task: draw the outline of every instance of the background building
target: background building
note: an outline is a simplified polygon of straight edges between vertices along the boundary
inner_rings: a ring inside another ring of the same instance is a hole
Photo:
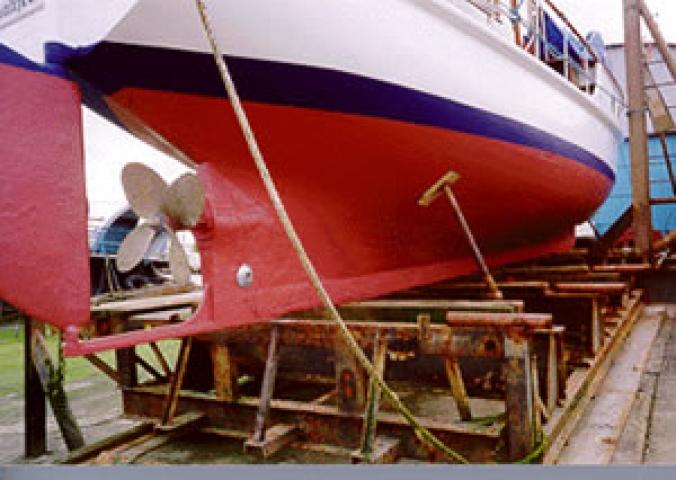
[[[625,139],[618,152],[618,168],[615,185],[607,200],[596,213],[593,218],[596,225],[600,232],[605,232],[631,203],[631,192],[629,147],[627,138],[628,134],[625,116],[625,122],[622,126]],[[675,197],[676,193],[670,179],[659,139],[654,135],[651,122],[648,120],[649,143],[650,179],[651,197]],[[676,205],[672,204],[652,206],[653,224],[655,229],[661,232],[666,232],[676,230]],[[626,89],[626,73],[625,68],[624,45],[618,44],[607,46],[607,60],[609,68],[613,71],[621,85]],[[650,70],[657,84],[668,83],[672,80],[664,63],[650,63]],[[676,85],[672,84],[659,87],[667,104],[672,107],[676,106]],[[672,166],[676,161],[676,132],[672,132],[667,137]],[[661,62],[662,58],[656,48],[648,47],[649,62]],[[670,49],[672,56],[676,56],[676,44],[670,44]],[[671,108],[672,115],[676,114],[676,108]]]

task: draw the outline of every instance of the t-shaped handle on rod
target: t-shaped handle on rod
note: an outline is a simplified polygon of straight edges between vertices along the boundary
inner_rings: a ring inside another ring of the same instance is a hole
[[[502,299],[503,295],[490,272],[477,243],[463,214],[460,206],[452,190],[451,185],[457,181],[460,177],[456,172],[448,171],[437,181],[429,188],[425,191],[418,201],[419,206],[429,207],[441,194],[445,193],[456,217],[469,244],[473,252],[477,264],[482,272],[491,297],[497,299]]]

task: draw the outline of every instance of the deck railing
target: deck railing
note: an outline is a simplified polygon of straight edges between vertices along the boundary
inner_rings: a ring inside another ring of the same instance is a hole
[[[586,39],[552,0],[465,0],[470,4],[485,13],[489,19],[500,20],[503,16],[512,22],[515,42],[519,47],[527,50],[543,62],[561,62],[561,75],[591,95],[597,89],[608,95],[613,102],[626,107],[623,90],[615,76]],[[562,22],[568,30],[562,29],[562,51],[547,38],[546,16]],[[594,67],[603,70],[612,85],[614,91],[610,91],[600,84],[598,75],[592,72]],[[584,50],[578,53],[579,62],[570,50],[571,39]],[[521,14],[525,6],[527,10],[525,17]],[[520,34],[522,27],[527,35]]]

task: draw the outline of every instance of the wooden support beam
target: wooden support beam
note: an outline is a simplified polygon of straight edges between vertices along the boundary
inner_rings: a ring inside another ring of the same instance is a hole
[[[450,357],[445,357],[445,369],[450,385],[452,394],[456,404],[460,417],[464,421],[468,421],[472,419],[472,415],[469,400],[462,377],[462,373],[457,359]]]
[[[631,168],[633,218],[633,228],[636,248],[639,254],[647,258],[651,252],[652,221],[649,200],[650,196],[647,127],[646,125],[644,81],[642,68],[642,46],[640,12],[640,0],[624,0],[624,18],[625,48],[629,129]]]
[[[134,346],[127,348],[115,350],[116,365],[116,369],[119,374],[121,387],[126,388],[135,387],[138,383],[138,374],[136,364],[136,351]],[[126,329],[126,321],[124,321],[124,313],[116,312],[105,314],[109,316],[112,326],[113,325],[113,333],[123,333]],[[93,306],[92,311],[95,311]]]
[[[583,293],[592,293],[612,295],[621,294],[629,289],[627,282],[556,282],[553,287],[558,291],[562,292]]]
[[[658,25],[644,0],[637,0],[637,5],[644,20],[654,40],[667,68],[669,71],[673,80],[676,80],[676,61],[672,56],[668,45],[660,30]]]
[[[157,380],[163,380],[165,379],[162,374],[161,374],[151,365],[144,359],[139,355],[135,352],[135,360],[137,364],[141,365],[142,368]]]
[[[186,337],[182,339],[174,373],[172,377],[165,401],[161,423],[163,425],[168,425],[172,420],[176,411],[179,396],[186,370],[186,368],[192,344],[192,337]]]
[[[624,264],[613,264],[597,265],[593,267],[595,272],[603,272],[624,273],[628,274],[633,273],[640,273],[645,272],[651,270],[652,267],[650,263],[628,263]]]
[[[237,366],[233,363],[228,345],[224,343],[211,343],[211,356],[213,368],[214,386],[216,397],[226,401],[232,401],[237,395]]]
[[[50,402],[51,408],[60,430],[63,439],[69,451],[80,448],[85,445],[84,438],[70,407],[63,385],[63,377],[59,381],[55,379],[56,372],[56,368],[49,355],[44,337],[40,331],[34,329],[31,333],[32,355],[32,359],[38,373],[42,388]]]
[[[123,387],[130,388],[136,386],[138,383],[138,375],[136,367],[136,360],[135,347],[131,347],[129,348],[121,349],[115,351],[116,361],[116,369],[120,377],[120,385]]]
[[[674,197],[664,197],[652,198],[650,201],[651,205],[663,205],[676,204],[676,196],[672,196]]]
[[[169,365],[167,361],[156,342],[150,342],[149,345],[153,353],[160,364],[163,371],[166,377],[166,378],[170,378],[172,373]]]
[[[590,352],[594,356],[596,355],[602,346],[604,337],[603,332],[602,320],[601,316],[599,298],[593,298],[592,303],[591,335],[591,347],[592,351]]]
[[[24,410],[25,436],[24,452],[26,457],[31,458],[43,455],[47,450],[46,419],[46,409],[45,394],[36,368],[33,361],[33,348],[32,339],[34,330],[39,329],[39,325],[30,318],[24,316],[24,389],[25,408]]]
[[[119,384],[121,381],[119,373],[102,360],[97,356],[93,354],[85,355],[85,357],[91,364],[102,372],[115,382]]]
[[[65,464],[75,464],[82,463],[105,450],[110,450],[120,445],[131,441],[145,434],[150,433],[153,429],[154,423],[150,421],[144,421],[130,428],[95,442],[89,444],[79,449],[72,452],[60,463]]]
[[[381,390],[372,376],[369,380],[368,391],[361,438],[361,448],[355,453],[360,462],[371,463],[375,463],[373,456],[375,449],[377,422],[377,418],[381,396]],[[373,358],[374,371],[382,378],[384,377],[385,366],[387,355],[387,336],[378,334],[374,347]],[[353,455],[353,464],[354,462],[354,454]]]

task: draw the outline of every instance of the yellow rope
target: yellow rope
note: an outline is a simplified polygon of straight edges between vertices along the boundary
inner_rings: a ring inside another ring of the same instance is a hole
[[[397,394],[390,388],[376,371],[358,344],[334,305],[307,253],[289,217],[268,169],[240,100],[235,86],[215,38],[203,0],[195,0],[198,11],[229,99],[239,123],[249,149],[277,215],[308,277],[325,307],[329,311],[331,318],[337,325],[343,337],[360,364],[377,384],[394,407],[399,411],[412,427],[416,436],[424,443],[441,451],[450,458],[460,463],[469,463],[462,455],[449,448],[431,432],[420,423],[402,402]]]

